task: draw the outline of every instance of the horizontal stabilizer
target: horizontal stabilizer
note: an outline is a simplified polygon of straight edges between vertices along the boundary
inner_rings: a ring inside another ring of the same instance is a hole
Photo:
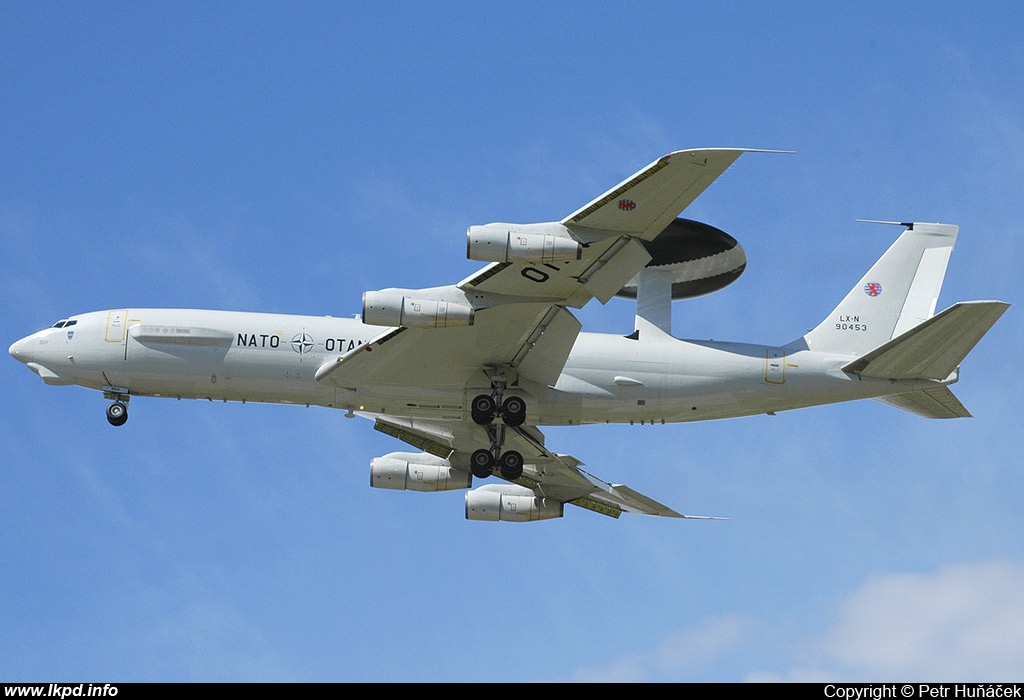
[[[941,419],[971,417],[970,413],[946,386],[938,386],[933,388],[877,398],[877,401],[923,417]]]
[[[891,379],[927,379],[942,381],[948,379],[963,359],[1010,305],[996,301],[960,302],[887,342],[845,366],[842,370],[868,377]]]

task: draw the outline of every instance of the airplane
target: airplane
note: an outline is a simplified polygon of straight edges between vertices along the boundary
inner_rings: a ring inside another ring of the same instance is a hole
[[[747,264],[745,252],[733,237],[711,225],[679,217],[682,212],[748,149],[687,149],[668,153],[558,222],[469,226],[467,257],[489,264],[456,284],[423,289],[392,288],[364,292],[360,316],[342,318],[205,310],[124,308],[73,315],[10,345],[9,353],[50,385],[77,385],[103,392],[109,424],[124,425],[132,396],[144,396],[324,406],[373,420],[374,428],[415,448],[371,459],[371,487],[429,492],[464,489],[467,520],[529,522],[563,517],[565,503],[617,518],[624,512],[679,518],[716,519],[680,513],[624,485],[605,482],[581,469],[581,460],[550,450],[539,427],[603,423],[660,424],[737,417],[868,398],[933,419],[971,416],[948,387],[957,381],[960,363],[1010,305],[999,301],[960,301],[936,315],[935,308],[959,226],[933,223],[902,223],[902,234],[838,304],[813,330],[782,346],[678,339],[671,334],[671,301],[712,293],[737,280]],[[635,326],[629,335],[583,333],[572,311],[596,297],[603,305],[616,295],[636,299]],[[474,480],[495,479],[473,489]]]

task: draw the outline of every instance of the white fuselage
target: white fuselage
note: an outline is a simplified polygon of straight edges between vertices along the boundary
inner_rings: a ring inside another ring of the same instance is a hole
[[[165,309],[125,309],[79,314],[60,327],[46,329],[14,343],[9,352],[51,384],[75,384],[117,395],[149,396],[314,405],[398,416],[444,416],[450,419],[468,419],[468,401],[478,390],[461,386],[361,386],[355,389],[337,388],[314,379],[319,365],[379,336],[386,329],[354,319],[220,311]],[[852,356],[811,352],[799,341],[783,347],[707,341],[683,341],[652,331],[638,341],[617,335],[580,333],[555,386],[512,389],[527,399],[530,423],[537,425],[673,422],[705,420],[763,413],[909,391],[935,383],[861,378],[840,369]]]

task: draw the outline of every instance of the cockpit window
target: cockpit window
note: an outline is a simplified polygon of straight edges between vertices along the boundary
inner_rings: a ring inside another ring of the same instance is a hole
[[[51,326],[51,328],[62,328],[68,323],[68,319],[65,318],[60,320]]]

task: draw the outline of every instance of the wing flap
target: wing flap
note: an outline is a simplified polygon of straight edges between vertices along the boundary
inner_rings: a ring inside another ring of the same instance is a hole
[[[556,383],[581,329],[581,324],[572,314],[562,307],[553,306],[521,344],[514,356],[511,365],[516,368],[520,376],[536,382],[543,386],[550,386]]]
[[[450,457],[453,452],[450,435],[446,441],[442,436],[415,430],[411,425],[411,421],[406,421],[405,427],[398,422],[386,420],[380,417],[375,417],[374,429],[385,434],[400,440],[427,453],[446,459]]]

